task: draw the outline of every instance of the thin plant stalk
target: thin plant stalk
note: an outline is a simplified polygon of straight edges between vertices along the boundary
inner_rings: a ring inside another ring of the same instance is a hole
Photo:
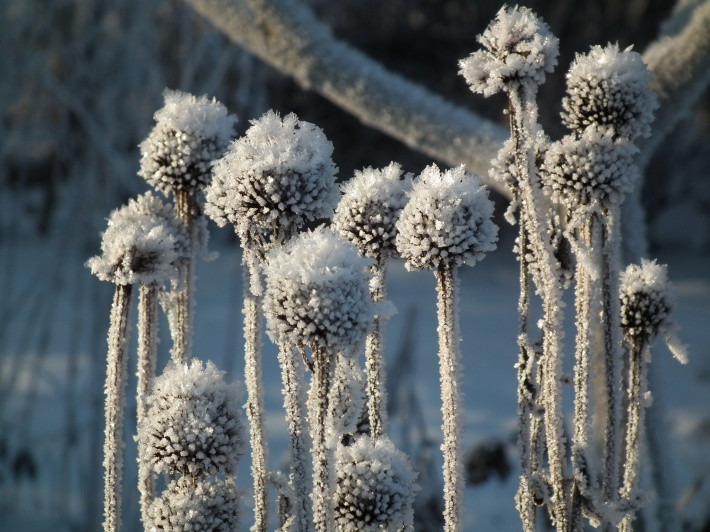
[[[104,457],[104,520],[103,527],[105,532],[119,532],[121,528],[121,499],[123,426],[125,395],[125,385],[127,378],[127,345],[129,326],[130,300],[132,285],[117,284],[115,290],[111,311],[108,338],[107,366],[105,388],[105,426]]]
[[[461,459],[460,429],[461,393],[459,384],[460,364],[460,336],[458,318],[458,273],[455,267],[442,265],[436,273],[437,287],[437,304],[440,376],[441,382],[443,443],[442,448],[444,460],[443,470],[444,482],[444,531],[451,532],[461,531],[462,511],[461,503],[463,487],[463,479]]]
[[[385,382],[386,382],[384,362],[384,327],[386,318],[380,315],[375,315],[371,332],[367,336],[365,347],[365,366],[367,382],[367,403],[371,434],[372,438],[378,438],[386,433],[387,415],[387,399]],[[370,294],[374,302],[383,302],[386,298],[386,268],[384,260],[380,259],[372,269],[372,278],[370,282]]]
[[[147,400],[156,370],[158,320],[157,287],[155,283],[141,284],[139,289],[138,306],[138,345],[137,356],[138,360],[137,383],[137,421],[139,425],[148,411]],[[155,488],[155,476],[149,467],[142,467],[142,459],[138,457],[139,466],[138,470],[139,474],[138,485],[140,496],[141,519],[143,523],[148,523],[146,512],[148,507],[154,498]]]
[[[289,505],[297,530],[307,532],[313,528],[313,508],[309,496],[312,490],[312,480],[309,459],[309,449],[311,444],[307,426],[305,422],[307,416],[305,398],[305,392],[303,388],[305,368],[301,355],[289,347],[281,346],[278,355],[282,376],[284,402],[289,438],[291,501]]]
[[[254,513],[255,521],[253,530],[265,532],[268,524],[267,504],[267,450],[265,434],[265,413],[263,391],[262,358],[262,342],[263,316],[261,296],[254,293],[253,287],[260,283],[259,276],[255,261],[244,260],[244,296],[245,379],[248,397],[246,412],[249,423],[252,462],[251,466],[254,494]],[[248,249],[245,254],[251,253]]]
[[[192,350],[193,295],[194,285],[194,254],[195,242],[194,225],[197,208],[196,198],[193,192],[184,189],[174,190],[175,204],[177,217],[182,223],[185,229],[187,237],[188,252],[185,257],[181,260],[180,267],[181,278],[184,283],[177,295],[176,308],[176,329],[173,333],[173,348],[171,354],[173,361],[177,364],[183,364],[187,362]]]

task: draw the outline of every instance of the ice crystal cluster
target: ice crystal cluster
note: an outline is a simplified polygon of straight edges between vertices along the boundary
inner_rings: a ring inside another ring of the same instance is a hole
[[[340,351],[351,352],[360,345],[372,323],[374,309],[369,293],[367,267],[371,265],[371,261],[360,257],[355,248],[335,235],[331,230],[321,227],[313,231],[303,233],[281,249],[275,249],[270,253],[265,267],[266,287],[264,306],[269,336],[277,345],[292,345]]]
[[[467,58],[459,62],[460,71],[474,92],[480,93],[487,97],[502,91],[511,92],[519,88],[533,92],[544,82],[546,73],[552,72],[557,63],[558,49],[558,39],[550,32],[549,27],[528,8],[516,6],[512,8],[504,7],[500,9],[492,23],[477,39],[485,49],[474,52]]]
[[[366,407],[365,376],[357,361],[355,356],[341,355],[337,358],[333,384],[330,390],[329,397],[328,441],[333,442],[340,441],[342,437],[353,436],[358,430],[358,425],[363,417]]]
[[[403,177],[401,166],[395,162],[381,169],[367,168],[361,171],[356,171],[354,176],[342,189],[343,195],[336,209],[333,222],[340,235],[356,247],[363,256],[377,260],[396,256],[395,238],[396,234],[396,224],[402,209],[407,203],[407,192],[411,187],[411,177],[407,175]]]
[[[397,224],[398,234],[396,238],[397,249],[405,259],[407,269],[436,269],[440,266],[458,266],[465,263],[471,266],[483,258],[486,253],[495,249],[498,229],[491,219],[493,214],[493,204],[479,177],[465,172],[463,165],[442,172],[436,165],[429,165],[415,181],[408,201]]]
[[[622,50],[615,44],[610,44],[605,47],[593,46],[588,54],[578,54],[571,66],[567,75],[567,92],[562,102],[563,106],[562,120],[565,125],[578,134],[591,125],[609,127],[615,136],[631,140],[639,136],[646,137],[650,135],[650,124],[654,117],[654,112],[658,105],[656,97],[648,88],[651,76],[640,55],[630,49]]]
[[[113,211],[109,216],[107,229],[102,235],[101,247],[102,255],[90,258],[86,265],[101,280],[123,285],[141,283],[145,284],[165,282],[175,275],[177,262],[186,252],[186,241],[184,231],[175,218],[172,207],[164,204],[149,192],[137,198],[129,200],[128,204]]]
[[[415,483],[416,475],[413,471],[406,456],[394,447],[388,439],[379,438],[374,440],[366,436],[362,436],[351,446],[338,446],[336,461],[336,487],[334,505],[336,526],[339,531],[361,530],[366,531],[397,530],[411,530],[413,526],[413,503],[418,488]]]
[[[177,473],[194,477],[221,473],[232,474],[236,471],[237,461],[245,450],[245,434],[241,414],[237,405],[239,398],[236,387],[225,382],[222,373],[209,360],[204,366],[197,358],[188,364],[170,364],[163,373],[154,381],[153,390],[148,400],[148,411],[138,428],[139,452],[147,467],[151,467],[156,473],[164,472],[170,475]]]
[[[615,142],[607,131],[589,126],[580,136],[568,135],[550,145],[541,168],[541,178],[544,190],[555,203],[563,205],[573,211],[581,207],[596,204],[608,207],[621,204],[625,194],[631,191],[635,183],[638,171],[632,159],[638,150],[629,142]]]
[[[331,216],[338,198],[335,176],[337,169],[331,158],[333,147],[321,129],[313,124],[299,120],[295,114],[289,114],[282,119],[275,111],[270,111],[254,122],[243,137],[233,142],[224,156],[215,165],[213,182],[206,194],[206,212],[220,227],[231,222],[240,238],[264,244],[276,230],[287,238],[307,222]]]
[[[156,123],[149,135],[140,145],[141,157],[139,174],[152,186],[165,194],[178,190],[185,190],[193,193],[204,188],[211,180],[211,162],[221,156],[234,132],[235,116],[228,114],[226,107],[214,99],[210,100],[205,96],[197,97],[191,94],[176,91],[166,90],[164,94],[164,106],[155,113],[154,118]]]
[[[237,530],[240,510],[238,490],[232,479],[202,478],[194,480],[184,476],[170,482],[161,496],[153,500],[147,510],[147,522],[144,527],[149,531],[192,532],[230,532]]]

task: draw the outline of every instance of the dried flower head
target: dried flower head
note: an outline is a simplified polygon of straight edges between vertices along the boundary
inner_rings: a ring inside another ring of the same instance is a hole
[[[639,136],[646,137],[650,135],[650,125],[658,105],[655,95],[649,90],[650,74],[640,55],[629,48],[620,51],[617,44],[610,44],[605,47],[593,46],[588,54],[578,54],[573,62],[567,75],[567,92],[563,100],[562,120],[565,125],[578,134],[591,125],[611,128],[614,137],[632,140]]]
[[[229,532],[237,530],[240,511],[239,504],[239,493],[232,479],[202,478],[195,481],[187,477],[182,477],[169,483],[166,490],[158,497],[154,499],[147,509],[146,514],[148,521],[145,525],[146,530],[157,531],[182,532],[186,531],[197,532]]]
[[[336,490],[334,500],[336,528],[343,531],[359,530],[370,531],[412,529],[413,525],[413,503],[418,488],[415,483],[416,477],[405,454],[396,449],[388,439],[382,438],[373,440],[367,436],[361,436],[352,446],[338,446],[335,469],[336,479]]]
[[[321,227],[313,231],[303,233],[284,247],[271,252],[265,267],[266,281],[264,308],[269,336],[276,344],[317,347],[332,350],[350,352],[361,344],[373,321],[374,310],[368,287],[369,274],[365,270],[373,263],[369,260],[360,257],[354,247],[338,237],[331,230]]]
[[[211,165],[214,160],[221,156],[234,132],[235,116],[228,114],[226,107],[214,99],[210,100],[205,96],[197,97],[191,94],[165,89],[164,94],[164,107],[158,110],[154,116],[156,123],[149,135],[140,145],[141,156],[139,173],[151,186],[167,195],[176,190],[185,190],[194,194],[203,189],[211,180]]]
[[[543,189],[553,202],[563,205],[573,211],[579,208],[597,205],[607,207],[621,204],[625,194],[631,191],[636,181],[638,170],[632,159],[638,150],[630,142],[615,142],[609,133],[603,129],[587,128],[579,137],[568,135],[550,145],[541,168],[541,178]]]
[[[402,209],[407,203],[406,193],[411,187],[411,178],[409,174],[403,177],[400,164],[392,163],[381,169],[367,168],[361,171],[356,171],[354,177],[342,187],[343,195],[337,206],[333,219],[333,223],[340,235],[356,247],[363,256],[379,260],[396,256],[395,238],[396,234],[396,224]]]
[[[205,211],[218,225],[233,224],[236,232],[243,240],[264,245],[271,239],[273,233],[278,231],[281,242],[290,237],[307,222],[331,216],[338,198],[335,176],[337,169],[331,158],[333,147],[320,128],[310,123],[299,120],[296,115],[290,114],[283,118],[273,111],[269,111],[259,119],[254,121],[243,137],[233,142],[224,156],[215,163],[213,184],[207,190]]]
[[[107,229],[102,235],[101,249],[103,254],[89,259],[86,264],[99,279],[117,284],[154,283],[163,283],[174,277],[179,259],[187,253],[186,237],[183,229],[174,216],[173,207],[164,204],[149,192],[134,199],[129,200],[128,204],[113,211],[109,216]]]
[[[152,392],[148,399],[148,411],[138,428],[139,453],[144,464],[155,472],[178,473],[195,477],[220,473],[233,474],[246,445],[244,424],[238,407],[239,391],[234,384],[227,384],[223,378],[224,372],[220,371],[209,360],[206,365],[194,358],[189,364],[176,365],[171,363],[154,382]]]
[[[671,315],[674,305],[672,287],[667,277],[667,266],[658,264],[654,261],[649,261],[644,259],[640,266],[631,264],[621,273],[620,292],[622,315],[622,328],[626,337],[639,340],[652,341],[661,333],[668,329],[671,324]]]
[[[459,61],[460,71],[474,92],[480,93],[487,97],[502,91],[513,91],[519,88],[533,92],[545,81],[545,74],[553,71],[557,63],[559,40],[551,33],[547,24],[528,8],[516,6],[512,8],[504,6],[497,14],[495,19],[477,39],[485,49],[474,52],[467,58]]]
[[[396,238],[397,249],[405,259],[407,269],[435,269],[442,265],[458,266],[465,263],[472,266],[496,247],[498,227],[492,222],[493,204],[479,177],[465,172],[463,165],[441,172],[436,165],[429,165],[415,181],[408,204],[404,208],[397,224],[398,234]]]

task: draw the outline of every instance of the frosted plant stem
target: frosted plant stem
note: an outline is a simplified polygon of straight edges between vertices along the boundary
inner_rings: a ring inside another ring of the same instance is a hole
[[[137,383],[137,421],[139,425],[148,411],[147,400],[152,382],[155,376],[156,366],[158,320],[157,303],[157,285],[152,283],[147,285],[143,284],[139,287],[138,310],[138,345],[137,356],[138,360]],[[142,457],[138,455],[138,487],[140,494],[141,519],[144,524],[148,522],[146,514],[146,510],[154,498],[155,484],[155,477],[149,466],[143,463]]]
[[[176,210],[177,215],[185,228],[188,239],[188,253],[186,258],[181,261],[181,276],[185,284],[177,295],[177,324],[176,329],[173,333],[173,348],[171,354],[173,361],[179,364],[186,363],[191,354],[192,346],[192,302],[194,278],[194,249],[195,245],[194,220],[196,213],[196,200],[194,195],[183,189],[174,191]]]
[[[105,430],[104,453],[104,520],[103,527],[105,532],[119,532],[121,516],[121,491],[122,467],[124,394],[127,377],[127,359],[126,355],[129,325],[130,303],[132,285],[117,285],[112,304],[108,337],[108,345],[105,390]]]
[[[298,531],[306,532],[313,529],[313,513],[312,506],[309,496],[312,491],[312,480],[309,461],[310,438],[308,433],[304,386],[304,376],[305,368],[301,355],[289,347],[281,346],[278,355],[282,377],[284,401],[289,437],[290,469],[290,481],[293,499],[288,502]]]
[[[618,208],[607,210],[602,231],[602,266],[601,270],[602,280],[602,324],[604,348],[604,364],[607,411],[605,421],[604,471],[603,482],[604,495],[607,501],[612,502],[618,498],[619,473],[618,458],[620,448],[619,427],[620,418],[619,414],[621,381],[621,313],[619,295],[619,283],[620,267],[619,263]]]
[[[251,251],[244,249],[245,256],[243,272],[244,282],[244,299],[245,379],[248,396],[246,410],[250,430],[252,462],[251,466],[254,494],[254,520],[253,531],[265,532],[268,524],[267,480],[267,449],[265,435],[265,415],[262,368],[262,341],[263,315],[261,297],[254,293],[253,287],[258,286],[260,282],[257,267],[258,262],[246,258]]]
[[[633,342],[629,349],[628,408],[626,443],[623,484],[621,490],[621,496],[623,501],[632,501],[637,494],[639,483],[640,470],[642,455],[642,442],[644,437],[645,415],[645,395],[648,389],[647,376],[647,360],[649,347],[646,341]],[[624,519],[621,524],[619,530],[623,532],[632,532],[635,511],[631,511]]]
[[[375,315],[372,330],[367,336],[365,350],[365,364],[367,383],[367,390],[368,412],[370,423],[371,435],[373,439],[381,436],[386,433],[387,414],[386,405],[387,399],[385,383],[384,350],[384,332],[385,318],[380,315]],[[386,288],[385,284],[386,272],[384,261],[380,259],[372,269],[372,278],[370,282],[370,293],[374,302],[383,302],[386,298]]]
[[[328,413],[328,398],[332,376],[332,362],[333,358],[330,353],[321,348],[314,348],[313,353],[314,373],[311,385],[313,389],[310,400],[311,411],[310,426],[312,437],[313,485],[312,497],[315,531],[320,532],[331,532],[334,528],[333,501],[331,485],[331,465],[333,461],[331,458],[332,450],[328,448],[326,440],[326,425]]]
[[[458,271],[452,266],[442,265],[436,273],[437,285],[437,308],[442,409],[443,424],[442,429],[444,441],[442,447],[444,462],[443,466],[444,488],[444,531],[453,532],[461,530],[462,511],[461,502],[463,483],[460,442],[460,416],[461,392],[459,388],[460,360],[460,337],[458,319]]]
[[[551,514],[557,531],[567,531],[569,522],[569,509],[568,498],[565,488],[565,455],[562,423],[563,419],[561,401],[562,351],[561,341],[563,316],[559,269],[555,261],[551,243],[545,230],[543,209],[537,174],[534,167],[534,149],[526,132],[525,114],[531,115],[531,104],[524,104],[524,100],[530,100],[529,95],[516,92],[509,92],[509,107],[511,126],[511,137],[514,143],[516,165],[520,178],[521,200],[521,216],[525,216],[532,247],[541,269],[543,304],[543,318],[542,359],[544,379],[540,384],[544,407],[544,419],[550,475],[553,488]]]
[[[536,520],[536,509],[531,491],[530,480],[532,472],[531,420],[537,393],[533,370],[533,356],[529,334],[528,326],[530,302],[530,291],[529,264],[526,258],[527,240],[527,231],[525,227],[524,219],[521,215],[519,222],[520,295],[518,302],[518,316],[519,320],[518,339],[518,362],[517,366],[518,386],[518,444],[520,455],[520,464],[521,476],[519,489],[516,498],[517,508],[520,514],[524,532],[534,532]]]

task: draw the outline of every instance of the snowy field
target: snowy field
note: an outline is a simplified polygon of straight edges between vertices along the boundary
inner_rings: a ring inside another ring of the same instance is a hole
[[[81,264],[96,250],[73,250],[62,256],[56,253],[55,244],[21,244],[2,258],[4,275],[0,282],[5,301],[0,336],[0,531],[80,530],[77,525],[100,512],[100,456],[105,335],[112,287],[96,281]],[[493,479],[465,491],[465,531],[519,530],[520,526],[513,499],[517,486],[515,439],[516,400],[515,343],[518,272],[512,253],[512,234],[506,227],[499,249],[476,266],[461,270],[461,307],[464,404],[464,447],[466,454],[476,444],[493,438],[507,442],[507,457],[514,470],[503,480]],[[682,338],[689,346],[690,362],[686,367],[676,363],[661,343],[653,350],[654,398],[663,410],[663,417],[674,495],[677,500],[699,478],[701,483],[684,508],[686,520],[706,513],[710,494],[710,337],[710,259],[677,252],[660,254],[680,295],[676,316]],[[388,283],[389,297],[399,311],[387,327],[387,355],[390,368],[400,359],[395,372],[400,406],[411,391],[420,403],[426,435],[433,440],[434,461],[439,464],[440,420],[434,277],[430,272],[407,273],[400,262],[391,265]],[[216,261],[198,264],[195,353],[201,359],[210,359],[241,381],[241,286],[240,257],[233,244],[219,243],[220,255]],[[275,348],[265,339],[264,365],[270,467],[277,468],[285,465],[287,439]],[[138,518],[133,421],[126,428],[125,530],[137,529]],[[242,529],[247,530],[250,513],[248,455],[241,463],[238,483],[246,495]],[[405,447],[402,420],[413,412],[402,411],[392,420],[391,435]],[[165,336],[167,325],[162,321],[161,357],[164,364],[170,343]],[[566,352],[573,346],[573,328],[567,325]],[[136,388],[132,368],[129,387]],[[572,408],[567,396],[567,413]]]

